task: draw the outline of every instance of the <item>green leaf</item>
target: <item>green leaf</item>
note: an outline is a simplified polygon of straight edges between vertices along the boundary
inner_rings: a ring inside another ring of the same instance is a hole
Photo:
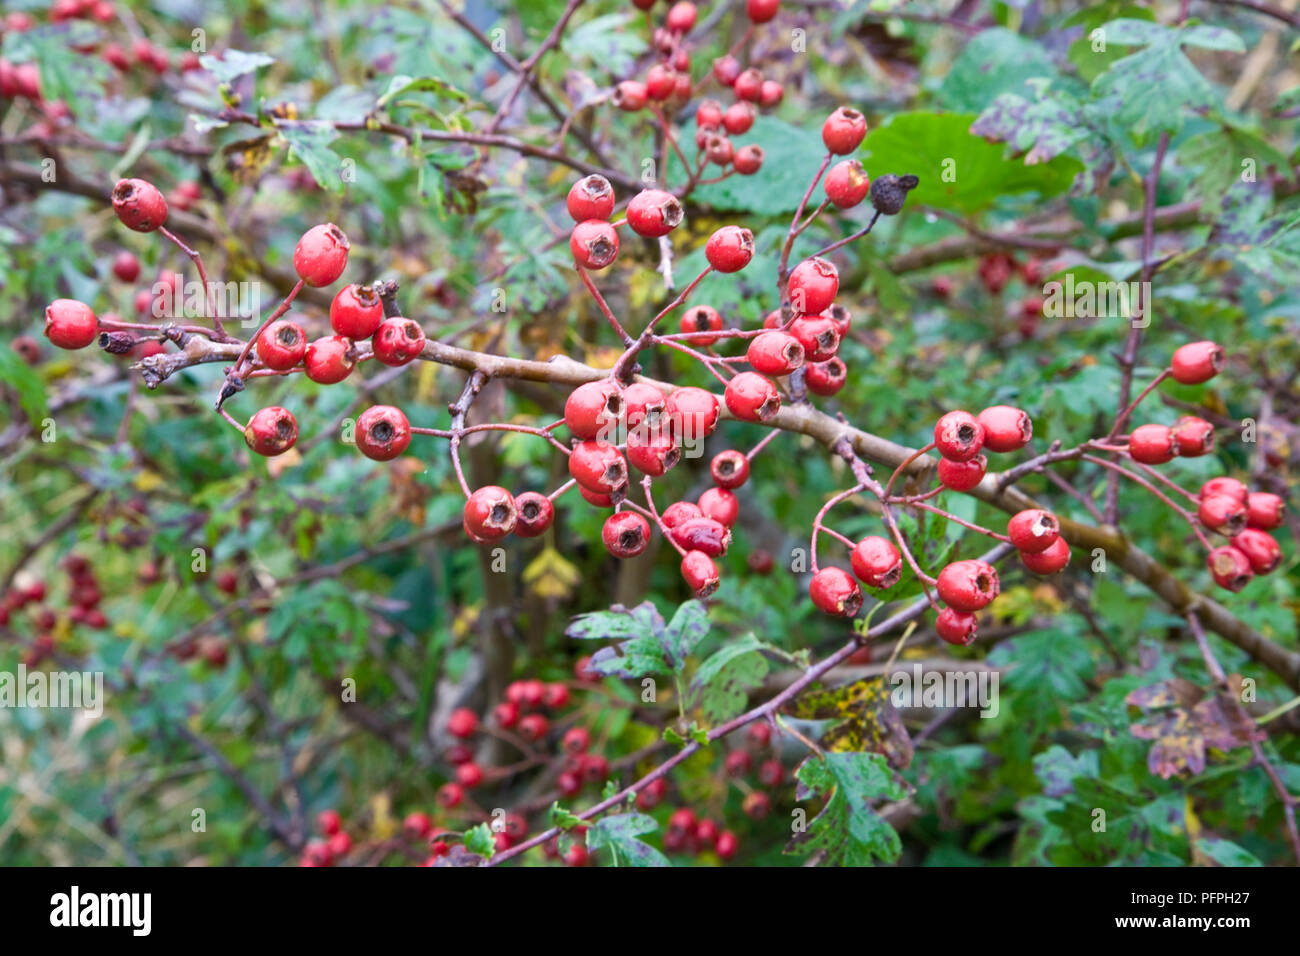
[[[422,92],[432,93],[436,96],[462,103],[470,101],[467,94],[441,78],[430,76],[414,77],[407,75],[398,75],[392,77],[386,90],[375,103],[375,109],[383,108],[397,97],[404,94]]]
[[[916,174],[921,182],[911,194],[911,201],[972,215],[993,205],[1001,196],[1030,193],[1044,199],[1067,191],[1082,164],[1072,158],[1062,156],[1032,165],[1006,159],[1002,145],[989,143],[969,131],[976,117],[970,114],[915,112],[895,114],[882,126],[870,132],[862,145],[873,177],[887,173]]]
[[[47,416],[46,392],[44,382],[34,369],[13,351],[8,343],[0,344],[0,380],[17,394],[19,402],[29,422],[34,427],[39,428],[41,421]]]
[[[233,49],[225,49],[220,56],[205,54],[200,57],[200,63],[203,68],[213,73],[221,83],[229,83],[239,77],[276,62],[275,58],[262,53],[248,53]]]
[[[715,209],[748,212],[764,216],[793,214],[824,155],[819,136],[769,116],[759,116],[745,139],[745,145],[759,145],[764,151],[764,161],[759,171],[751,176],[732,176],[721,182],[700,187],[695,191],[698,201]],[[680,163],[674,159],[669,164],[674,183],[685,177]],[[695,127],[693,123],[680,134],[682,144],[693,144]]]
[[[696,671],[690,688],[691,706],[699,709],[705,722],[711,725],[717,725],[742,712],[748,701],[749,691],[761,685],[770,667],[761,652],[768,647],[751,633],[727,644],[708,658]]]
[[[604,848],[609,850],[613,864],[637,867],[666,867],[672,865],[663,853],[638,839],[641,835],[655,831],[658,826],[653,818],[639,813],[627,813],[603,817],[587,830],[587,848],[593,851]]]
[[[1023,91],[1026,81],[1034,77],[1056,77],[1057,71],[1043,45],[1002,27],[996,27],[984,30],[971,39],[953,63],[938,92],[939,102],[947,109],[955,111],[975,111],[983,109],[1002,93]]]
[[[907,793],[907,787],[893,775],[883,757],[877,754],[849,753],[828,753],[822,756],[811,755],[796,769],[795,774],[801,785],[798,799],[806,799],[812,791],[826,800],[821,812],[809,822],[805,831],[796,834],[785,848],[787,853],[821,851],[824,865],[865,866],[876,860],[896,862],[901,852],[901,841],[896,831],[875,811],[873,804],[878,801],[902,799]]]
[[[322,121],[295,121],[279,120],[276,124],[278,130],[289,144],[294,154],[301,160],[311,173],[317,184],[330,193],[341,196],[344,191],[344,182],[342,174],[342,158],[328,146],[338,135],[337,129],[333,124]]]
[[[1236,843],[1216,837],[1201,837],[1196,843],[1196,849],[1223,866],[1240,867],[1248,866],[1255,867],[1264,865],[1259,859]]]
[[[550,825],[561,829],[568,830],[583,824],[583,820],[557,803],[553,803],[549,812],[549,819]]]
[[[697,645],[709,632],[709,624],[706,607],[700,602],[692,600],[681,604],[663,634],[662,641],[666,658],[672,665],[678,670]]]
[[[491,858],[495,851],[495,837],[487,823],[482,823],[464,832],[463,837],[463,845],[468,852],[487,859]]]

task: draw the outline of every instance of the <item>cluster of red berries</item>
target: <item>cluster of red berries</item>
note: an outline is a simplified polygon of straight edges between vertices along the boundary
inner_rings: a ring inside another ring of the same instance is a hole
[[[1281,525],[1285,504],[1279,496],[1265,492],[1250,492],[1242,482],[1229,477],[1219,477],[1207,481],[1199,491],[1197,517],[1206,528],[1229,538],[1230,544],[1212,549],[1206,562],[1215,583],[1231,591],[1239,591],[1248,584],[1255,574],[1268,574],[1277,568],[1282,558],[1279,543],[1267,532]]]
[[[1164,464],[1176,457],[1196,457],[1209,453],[1214,448],[1214,428],[1209,422],[1194,416],[1182,416],[1174,426],[1147,424],[1134,428],[1129,436],[1129,453],[1135,461],[1148,465]],[[1169,373],[1178,382],[1184,384],[1201,384],[1213,378],[1222,368],[1224,357],[1223,348],[1213,341],[1201,341],[1184,345],[1177,349],[1172,357]]]
[[[51,656],[55,649],[55,631],[59,624],[60,617],[53,608],[44,603],[48,595],[46,581],[37,579],[21,587],[11,588],[0,600],[0,628],[8,628],[13,616],[25,612],[35,637],[22,658],[27,666],[36,666]],[[73,554],[64,558],[63,567],[69,577],[67,624],[99,629],[108,628],[109,621],[100,607],[102,594],[97,577],[88,560],[81,556]]]
[[[331,866],[345,858],[352,852],[353,844],[351,836],[343,829],[341,817],[336,810],[328,809],[318,814],[316,821],[321,838],[309,840],[304,847],[300,859],[300,867],[324,867]]]
[[[1009,253],[1000,251],[987,254],[980,259],[977,268],[977,276],[981,284],[992,295],[999,296],[1014,276],[1018,275],[1028,290],[1014,305],[1014,314],[1018,321],[1019,333],[1029,339],[1037,332],[1043,312],[1044,300],[1041,285],[1046,267],[1043,259],[1031,257],[1021,262]],[[933,277],[930,282],[930,291],[936,296],[945,300],[951,297],[957,287],[952,275],[944,274]],[[1049,250],[1046,255],[1054,254]]]

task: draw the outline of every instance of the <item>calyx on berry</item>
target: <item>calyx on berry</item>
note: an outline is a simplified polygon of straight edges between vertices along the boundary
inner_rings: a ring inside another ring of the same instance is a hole
[[[505,537],[516,527],[518,514],[516,503],[508,491],[498,486],[484,486],[474,491],[467,501],[464,509],[463,522],[466,531],[475,541],[492,541]]]
[[[852,152],[860,146],[866,134],[867,124],[865,116],[857,110],[846,107],[839,107],[824,122],[822,129],[822,139],[828,151],[837,155],[844,155]]]
[[[765,422],[774,417],[780,409],[780,398],[775,386],[771,381],[754,372],[741,372],[729,381],[725,390],[724,399],[730,412],[738,419],[754,422]]]
[[[706,244],[706,257],[710,265],[716,270],[723,273],[734,273],[748,265],[754,253],[754,239],[751,230],[732,225],[722,227],[712,234]]]
[[[1059,538],[1060,528],[1059,522],[1053,514],[1041,509],[1026,509],[1013,516],[1008,523],[1008,535],[1012,544],[1017,550],[1027,553],[1038,553],[1046,550]]]
[[[307,286],[322,287],[334,283],[346,268],[350,244],[346,236],[339,227],[330,222],[311,227],[301,238],[295,249],[294,264],[296,272]]]
[[[1129,452],[1135,461],[1149,465],[1167,463],[1180,452],[1175,431],[1167,426],[1156,424],[1147,424],[1135,428],[1129,436]]]
[[[780,331],[767,331],[755,337],[748,347],[746,357],[749,363],[756,371],[766,375],[785,376],[805,364],[805,348],[794,334]]]
[[[316,339],[308,345],[304,361],[306,374],[309,379],[320,384],[334,384],[346,379],[356,365],[357,354],[352,341],[339,335],[332,335]]]
[[[1198,518],[1206,528],[1219,531],[1230,537],[1240,533],[1247,525],[1248,516],[1246,503],[1235,497],[1227,494],[1213,494],[1200,499],[1198,507]]]
[[[824,184],[824,188],[827,198],[838,208],[851,208],[860,204],[867,195],[872,184],[861,163],[856,160],[844,160],[834,165],[828,172]]]
[[[826,361],[805,364],[805,383],[808,389],[819,396],[830,396],[835,394],[843,387],[847,380],[847,367],[839,357],[834,357]]]
[[[693,385],[672,390],[666,401],[666,413],[674,438],[683,444],[696,441],[711,435],[716,428],[719,414],[718,400],[711,392]]]
[[[680,326],[682,333],[694,333],[686,341],[693,346],[705,346],[717,341],[718,335],[709,333],[717,333],[721,331],[723,322],[721,315],[712,307],[705,304],[688,309],[682,316]]]
[[[719,575],[716,565],[710,556],[699,550],[689,550],[683,558],[681,564],[681,572],[688,587],[697,598],[707,598],[715,592],[719,585]]]
[[[421,326],[411,319],[399,316],[395,316],[383,320],[373,334],[372,345],[375,358],[386,366],[398,367],[413,361],[422,352],[425,342],[425,335]]]
[[[1027,413],[1022,410],[1011,406],[997,405],[985,409],[978,414],[977,420],[984,430],[984,449],[998,453],[1011,452],[1023,447],[1033,438],[1032,422]]]
[[[901,556],[893,543],[880,536],[867,536],[858,542],[851,553],[851,566],[855,575],[865,584],[874,588],[890,588],[900,579],[902,567]]]
[[[951,563],[942,569],[938,576],[936,587],[940,600],[960,611],[974,612],[988,605],[999,594],[1000,586],[996,569],[986,562],[975,560],[960,560]]]
[[[329,316],[330,324],[336,333],[350,339],[361,340],[372,336],[384,319],[383,306],[379,296],[372,287],[360,284],[353,284],[342,287],[330,305]]]
[[[726,489],[732,489],[742,486],[748,478],[750,469],[749,460],[745,454],[736,450],[726,450],[719,453],[712,459],[710,467],[710,475],[717,486]]]
[[[1213,578],[1218,585],[1232,592],[1240,591],[1252,580],[1254,573],[1249,558],[1235,547],[1229,545],[1214,548],[1207,557],[1207,566]]]
[[[680,201],[673,194],[657,189],[646,189],[634,196],[627,206],[627,221],[629,226],[640,235],[653,238],[666,236],[683,221],[684,210]]]
[[[1183,416],[1177,421],[1172,430],[1179,456],[1184,457],[1197,457],[1210,453],[1214,447],[1214,428],[1212,424],[1196,416]]]
[[[253,415],[244,430],[244,436],[248,447],[257,453],[269,457],[278,455],[290,449],[296,441],[298,433],[296,421],[293,415],[284,408],[277,406],[271,406],[260,410]]]
[[[635,512],[624,511],[615,513],[605,520],[602,530],[602,539],[609,553],[618,558],[628,558],[637,556],[644,552],[649,542],[650,530],[647,520]]]
[[[1282,560],[1282,554],[1277,541],[1265,531],[1247,527],[1231,539],[1232,546],[1246,556],[1255,574],[1267,574],[1275,570]]]
[[[615,207],[615,194],[612,186],[606,178],[597,174],[592,174],[577,181],[571,188],[566,201],[567,210],[575,222],[580,222],[593,219],[608,219]]]
[[[411,434],[409,422],[401,410],[392,406],[372,406],[357,418],[355,439],[358,449],[369,458],[381,461],[388,461],[401,455],[410,444]]]
[[[810,596],[816,606],[825,613],[842,617],[853,617],[861,607],[863,596],[860,588],[851,576],[841,568],[831,566],[822,568],[812,577],[810,584]]]
[[[943,457],[956,462],[964,462],[975,458],[984,446],[985,438],[985,429],[969,412],[958,410],[944,414],[937,422],[934,429],[934,440],[937,449]]]
[[[1224,349],[1216,343],[1211,341],[1201,341],[1180,346],[1173,355],[1170,368],[1174,379],[1183,384],[1201,384],[1212,378],[1221,370],[1224,360]]]
[[[834,357],[839,346],[840,336],[835,322],[823,315],[806,315],[796,318],[790,325],[788,333],[802,345],[807,362],[822,362]]]
[[[564,414],[566,426],[575,437],[583,440],[597,438],[603,431],[607,434],[618,425],[624,415],[624,402],[621,389],[612,379],[606,379],[587,383],[576,388],[566,399]]]
[[[626,493],[628,482],[627,461],[617,447],[607,442],[589,439],[578,444],[571,452],[568,461],[570,475],[585,489],[596,494],[607,495],[617,503]]]
[[[164,224],[167,218],[167,203],[159,190],[153,184],[141,179],[121,179],[115,185],[111,194],[113,208],[120,221],[130,229],[140,232],[153,232]]]
[[[570,249],[576,263],[581,267],[594,270],[604,269],[614,262],[619,252],[619,241],[616,229],[607,221],[592,219],[576,224],[570,236]]]
[[[521,537],[530,538],[541,535],[552,523],[554,516],[554,505],[548,497],[537,492],[529,491],[516,496],[515,500],[517,515],[515,533]]]
[[[267,326],[259,335],[256,342],[256,351],[259,359],[266,368],[278,371],[284,371],[295,367],[303,361],[307,348],[307,339],[303,328],[297,323],[288,319],[280,319]]]

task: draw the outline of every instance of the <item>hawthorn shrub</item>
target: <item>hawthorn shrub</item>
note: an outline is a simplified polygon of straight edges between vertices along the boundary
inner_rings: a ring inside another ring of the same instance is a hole
[[[0,550],[1,847],[16,862],[497,865],[1280,864],[1300,859],[1294,511],[1288,511],[1296,414],[1296,102],[1278,43],[1297,18],[1268,4],[842,4],[597,2],[362,4],[193,4],[187,21],[175,6],[58,0],[5,13],[0,64],[5,534]],[[63,706],[71,675],[103,689],[94,706]]]

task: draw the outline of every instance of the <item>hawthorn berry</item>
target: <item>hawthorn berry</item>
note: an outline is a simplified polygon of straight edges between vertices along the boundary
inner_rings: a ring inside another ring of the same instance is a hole
[[[725,554],[731,542],[731,532],[723,523],[702,513],[700,517],[688,518],[669,529],[673,539],[680,547],[688,551],[697,550],[712,558]]]
[[[725,389],[724,400],[730,412],[738,419],[754,422],[765,422],[773,418],[780,409],[780,399],[775,386],[770,380],[754,372],[742,372],[729,381]]]
[[[10,343],[10,348],[29,365],[34,366],[40,362],[40,348],[36,340],[29,336],[17,336]]]
[[[736,136],[742,135],[750,129],[755,121],[756,111],[751,103],[742,101],[732,104],[724,113],[722,124],[729,135]]]
[[[389,461],[401,455],[410,444],[411,432],[408,420],[401,410],[392,406],[372,406],[359,416],[356,423],[355,438],[357,447],[366,457],[380,461]]]
[[[576,263],[583,268],[598,270],[606,268],[616,260],[619,250],[619,241],[616,229],[606,221],[593,219],[576,224],[570,236],[570,249]]]
[[[688,501],[678,501],[668,506],[660,516],[665,526],[671,529],[690,519],[702,517],[703,513],[697,505]]]
[[[803,365],[805,360],[805,347],[793,332],[793,325],[791,332],[775,331],[764,332],[752,339],[746,354],[747,361],[756,371],[766,375],[782,376],[787,375]]]
[[[320,384],[336,384],[349,376],[356,364],[356,351],[351,340],[339,335],[331,335],[314,340],[307,347],[304,359],[305,372],[309,379]]]
[[[641,109],[646,105],[648,94],[645,84],[634,80],[626,80],[619,83],[615,88],[612,101],[617,108],[626,112],[634,112]]]
[[[578,444],[569,455],[568,464],[570,475],[584,488],[596,494],[610,495],[617,503],[625,494],[628,482],[627,463],[622,452],[614,445],[604,441],[589,439]]]
[[[761,168],[765,157],[764,149],[756,144],[751,144],[742,147],[736,151],[733,160],[733,165],[737,173],[747,176],[756,174]]]
[[[1267,574],[1275,570],[1282,560],[1282,554],[1277,541],[1265,531],[1247,527],[1231,538],[1231,545],[1246,556],[1255,574]]]
[[[589,851],[583,843],[574,842],[564,852],[563,857],[563,861],[566,866],[573,867],[581,867],[587,865],[589,858]]]
[[[496,724],[503,729],[510,729],[516,726],[520,718],[520,706],[518,702],[511,700],[506,700],[496,705],[493,710],[493,717]]]
[[[1070,552],[1068,544],[1064,538],[1058,537],[1051,545],[1042,551],[1033,553],[1025,552],[1019,552],[1020,559],[1027,569],[1036,574],[1043,575],[1048,575],[1056,573],[1068,565],[1070,557]]]
[[[1053,514],[1041,509],[1027,509],[1019,512],[1009,520],[1007,533],[1013,547],[1023,553],[1039,553],[1050,547],[1060,536],[1060,523]]]
[[[619,385],[610,378],[594,382],[589,382],[577,387],[566,399],[564,415],[566,425],[574,437],[584,440],[594,439],[615,429],[624,415],[624,401]]]
[[[645,474],[656,477],[661,476],[674,467],[680,459],[681,452],[668,430],[646,427],[629,429],[626,445],[626,455],[629,463]]]
[[[835,394],[843,387],[847,380],[847,367],[840,358],[834,357],[824,362],[814,362],[805,364],[805,384],[810,391],[820,396],[830,396]]]
[[[462,739],[466,739],[470,737],[477,731],[479,723],[477,715],[471,709],[462,707],[455,710],[450,714],[447,723],[447,732],[453,736]]]
[[[873,535],[865,537],[856,544],[850,556],[850,561],[854,574],[865,584],[871,587],[885,589],[892,587],[900,579],[902,571],[902,558],[893,543],[882,537]]]
[[[98,322],[92,310],[84,303],[71,299],[56,299],[46,308],[44,333],[49,341],[56,346],[69,350],[83,348],[95,341],[98,329]]]
[[[667,403],[666,397],[659,388],[644,382],[637,382],[627,387],[622,394],[622,401],[629,430],[644,426],[649,429],[659,429],[664,421]]]
[[[945,607],[938,614],[936,620],[936,630],[941,639],[950,644],[960,646],[968,646],[977,638],[978,622],[974,613],[960,611],[952,607]]]
[[[305,332],[299,324],[289,319],[280,319],[266,326],[258,336],[256,343],[256,352],[259,359],[265,367],[277,371],[284,371],[297,366],[303,361],[307,350],[307,341]]]
[[[865,136],[867,127],[866,117],[858,111],[848,107],[839,107],[824,122],[822,129],[822,140],[828,151],[837,155],[844,155],[852,152],[858,148]]]
[[[831,306],[838,291],[838,271],[832,263],[819,257],[814,257],[802,261],[792,270],[787,285],[787,295],[795,312],[802,315],[819,315]]]
[[[964,492],[973,489],[982,481],[987,469],[987,457],[981,454],[965,462],[959,462],[941,457],[937,467],[937,475],[942,485],[951,490]]]
[[[761,88],[759,102],[761,107],[768,108],[776,106],[782,102],[784,93],[783,87],[780,82],[773,80],[764,80]]]
[[[111,266],[111,270],[118,279],[127,283],[134,282],[139,276],[141,269],[139,261],[135,255],[128,251],[123,250],[116,255]]]
[[[1032,439],[1032,422],[1027,413],[1022,410],[1011,406],[999,405],[988,407],[979,413],[976,419],[984,430],[984,448],[990,451],[1001,453],[1011,452],[1023,447]]]
[[[545,737],[549,729],[549,722],[544,715],[533,713],[521,718],[518,725],[518,731],[523,738],[530,741],[538,741]]]
[[[647,97],[652,100],[659,101],[665,100],[673,95],[676,85],[676,75],[670,67],[662,64],[656,64],[649,69],[645,80],[645,85]]]
[[[751,230],[730,224],[719,229],[712,234],[706,244],[706,257],[710,265],[716,270],[723,273],[734,273],[748,265],[754,253],[754,239]]]
[[[338,279],[346,267],[350,245],[346,235],[334,223],[324,223],[311,227],[300,239],[295,249],[294,260],[295,271],[306,285],[314,287],[328,286]]]
[[[383,305],[379,296],[372,287],[360,284],[353,284],[342,287],[330,304],[329,319],[331,326],[337,334],[355,340],[362,340],[372,336],[384,320]]]
[[[638,235],[654,238],[666,236],[683,221],[684,211],[682,204],[673,194],[657,189],[646,189],[634,196],[627,206],[627,223]]]
[[[591,174],[577,181],[571,188],[567,196],[566,205],[569,214],[575,222],[607,219],[612,215],[615,205],[615,194],[612,186],[606,178],[597,174]]]
[[[345,857],[352,849],[352,842],[351,837],[346,833],[340,832],[331,836],[328,841],[328,850],[335,859],[339,859]]]
[[[298,434],[296,421],[293,415],[284,408],[277,406],[262,408],[252,416],[244,430],[245,441],[249,448],[260,455],[271,457],[281,454],[291,448],[296,441]]]
[[[1000,589],[999,579],[995,568],[986,562],[977,560],[959,560],[946,565],[937,576],[936,590],[941,601],[960,611],[972,612],[982,609],[998,596]]]
[[[823,315],[804,315],[795,319],[791,324],[788,331],[803,347],[805,357],[808,362],[822,362],[834,357],[839,346],[840,338],[835,322]]]
[[[1247,500],[1247,522],[1249,527],[1261,530],[1270,530],[1279,526],[1283,519],[1284,503],[1282,498],[1274,494],[1262,492],[1249,493]]]
[[[750,466],[748,457],[743,453],[736,450],[726,450],[715,455],[710,464],[710,474],[717,487],[730,490],[742,486],[746,481],[749,475]]]
[[[739,513],[739,500],[731,491],[724,488],[715,487],[704,490],[697,502],[703,516],[714,519],[723,525],[729,528],[734,525]]]
[[[139,232],[153,232],[164,224],[167,218],[167,203],[160,191],[152,184],[142,179],[121,179],[115,185],[111,194],[113,209],[120,221],[131,230]]]
[[[1231,477],[1221,476],[1207,481],[1202,486],[1199,492],[1199,497],[1203,499],[1215,495],[1227,495],[1240,501],[1243,505],[1247,503],[1249,493],[1245,484]]]
[[[724,167],[733,162],[735,150],[729,138],[719,133],[708,137],[704,145],[706,156],[709,162],[720,167]]]
[[[483,780],[483,770],[476,762],[468,762],[457,766],[455,773],[457,782],[462,789],[472,789],[478,786]]]
[[[844,160],[832,166],[825,177],[824,190],[828,199],[838,208],[851,208],[858,205],[866,198],[871,186],[871,182],[860,162],[856,160]]]
[[[760,98],[763,79],[762,74],[757,69],[749,68],[738,75],[732,86],[734,94],[739,101],[757,102]]]
[[[824,612],[836,616],[853,617],[861,607],[863,596],[860,588],[850,575],[841,568],[831,566],[822,568],[814,574],[810,582],[810,595],[815,605]]]
[[[704,389],[692,386],[688,386],[672,390],[666,401],[666,411],[673,436],[683,444],[707,437],[716,429],[720,408],[716,396]]]
[[[582,774],[587,781],[597,783],[606,779],[609,774],[608,760],[604,756],[597,754],[586,754],[582,760]]]
[[[935,445],[941,456],[955,462],[966,462],[976,457],[984,446],[985,438],[985,430],[975,417],[963,410],[956,410],[945,414],[937,422],[934,429],[934,439]]]
[[[425,335],[421,326],[416,322],[405,317],[395,316],[382,321],[374,333],[372,339],[373,352],[376,359],[386,365],[396,367],[407,364],[412,361],[422,352],[425,342]]]
[[[701,101],[697,108],[695,116],[696,122],[698,128],[710,127],[715,129],[721,126],[724,114],[723,106],[716,100],[712,99],[706,99]]]
[[[539,536],[549,528],[554,518],[554,507],[552,502],[546,495],[530,491],[515,497],[517,517],[515,533],[521,537],[528,538]]]
[[[712,73],[715,79],[722,85],[726,87],[732,87],[741,73],[743,68],[735,56],[728,54],[722,57],[715,59],[712,65]],[[712,125],[720,124],[720,119]]]
[[[409,836],[419,839],[426,839],[433,830],[433,822],[428,814],[419,811],[408,814],[403,821],[403,831]]]
[[[779,9],[779,0],[747,0],[746,7],[746,12],[749,19],[756,24],[767,23],[775,17]]]
[[[1241,591],[1252,579],[1254,574],[1250,559],[1238,549],[1230,545],[1214,548],[1207,557],[1207,566],[1213,578],[1218,585],[1232,592]]]
[[[785,774],[784,768],[779,759],[773,758],[761,763],[757,775],[760,783],[769,788],[775,788],[783,782]]]
[[[623,511],[614,514],[607,518],[602,528],[602,539],[608,552],[616,558],[629,558],[637,556],[644,552],[649,542],[650,530],[647,520],[642,516],[634,512]]]
[[[551,682],[544,685],[543,690],[541,704],[548,709],[556,710],[566,707],[569,702],[569,689],[563,682]]]
[[[698,550],[690,550],[683,557],[681,563],[681,573],[689,589],[696,598],[704,599],[712,595],[719,587],[719,576],[716,564],[708,554]]]
[[[1167,426],[1156,424],[1147,424],[1134,428],[1129,437],[1129,453],[1135,461],[1148,465],[1161,464],[1169,461],[1180,453],[1176,433]]]
[[[340,832],[341,828],[341,819],[339,813],[335,810],[330,809],[320,812],[316,818],[317,826],[321,833],[326,836],[332,836]]]
[[[665,21],[665,25],[670,32],[684,34],[690,31],[696,23],[697,11],[695,4],[684,0],[680,0],[669,9]]]
[[[907,193],[919,184],[918,178],[914,175],[897,176],[896,174],[888,174],[878,178],[870,183],[870,195],[872,204],[878,213],[885,215],[897,215],[905,205]]]
[[[1196,416],[1182,416],[1172,428],[1178,455],[1182,457],[1197,457],[1210,453],[1214,447],[1214,428],[1210,423]]]
[[[703,305],[693,307],[683,314],[679,327],[683,333],[692,333],[686,341],[693,346],[708,346],[716,341],[724,323],[721,316],[712,306]]]
[[[1201,341],[1183,345],[1174,352],[1170,367],[1173,379],[1183,384],[1201,384],[1211,379],[1221,370],[1224,360],[1224,349],[1213,341]]]
[[[745,796],[742,802],[742,810],[747,817],[756,820],[764,819],[771,811],[771,800],[766,793],[759,791],[752,791]]]
[[[580,494],[583,499],[594,506],[602,508],[612,508],[616,503],[611,495],[592,492],[579,484],[578,489]]]
[[[509,492],[499,486],[489,485],[475,490],[467,500],[463,514],[463,523],[466,531],[474,540],[491,541],[505,537],[516,527],[518,517],[517,506]]]
[[[1215,494],[1200,499],[1198,507],[1198,518],[1206,528],[1219,531],[1230,537],[1235,535],[1247,527],[1248,515],[1246,503],[1235,497],[1225,494]]]
[[[583,727],[570,727],[563,736],[561,745],[563,750],[569,754],[578,754],[585,753],[590,747],[590,733]]]

